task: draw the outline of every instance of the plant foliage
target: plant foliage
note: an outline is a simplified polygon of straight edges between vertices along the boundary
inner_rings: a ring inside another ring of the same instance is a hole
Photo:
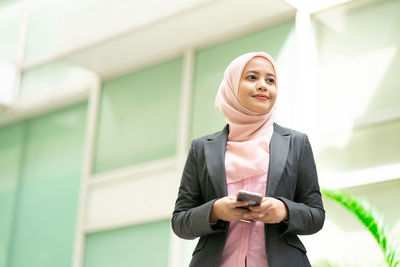
[[[399,249],[394,246],[393,240],[391,240],[389,235],[386,234],[390,232],[385,228],[383,222],[383,218],[381,214],[364,199],[357,198],[346,192],[341,190],[334,190],[322,189],[321,191],[324,196],[339,203],[356,216],[369,231],[374,237],[384,254],[385,260],[390,267],[400,267]]]

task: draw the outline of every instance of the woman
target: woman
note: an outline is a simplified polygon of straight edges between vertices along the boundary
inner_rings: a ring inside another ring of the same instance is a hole
[[[193,140],[184,169],[172,221],[173,230],[180,238],[191,239],[201,237],[194,251],[190,266],[249,267],[285,267],[310,266],[305,249],[297,235],[312,234],[322,229],[325,217],[312,150],[306,135],[280,126],[274,122],[277,93],[277,76],[276,67],[272,58],[263,52],[245,54],[233,60],[227,68],[216,98],[215,104],[225,117],[228,123],[222,131]],[[238,208],[249,203],[236,200],[236,194],[239,189],[260,193],[264,196],[259,206],[250,207],[249,210]]]

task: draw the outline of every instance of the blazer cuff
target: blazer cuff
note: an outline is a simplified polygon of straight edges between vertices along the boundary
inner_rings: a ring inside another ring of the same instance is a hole
[[[284,220],[280,223],[284,225],[286,229],[282,234],[283,235],[289,232],[290,232],[291,228],[291,219],[290,221],[291,213],[291,201],[283,197],[278,197],[276,198],[280,200],[285,204],[287,211],[287,219]]]
[[[202,205],[201,208],[206,216],[205,215],[203,219],[202,217],[203,222],[200,230],[203,233],[200,235],[214,234],[212,233],[226,232],[228,228],[228,222],[222,220],[218,220],[216,223],[212,224],[210,222],[210,218],[213,205],[217,199],[214,199]]]

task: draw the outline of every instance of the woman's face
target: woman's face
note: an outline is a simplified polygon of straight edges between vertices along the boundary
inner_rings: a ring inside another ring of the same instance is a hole
[[[269,61],[262,57],[255,57],[246,64],[239,83],[238,96],[239,103],[249,110],[260,113],[268,113],[274,105],[277,97],[276,76],[273,66]]]

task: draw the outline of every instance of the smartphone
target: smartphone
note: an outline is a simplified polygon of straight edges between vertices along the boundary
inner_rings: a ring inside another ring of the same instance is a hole
[[[242,208],[247,209],[251,206],[256,206],[260,205],[261,202],[263,197],[262,194],[253,192],[251,192],[244,190],[239,190],[237,193],[237,201],[249,201],[248,205],[242,206],[238,208]]]

